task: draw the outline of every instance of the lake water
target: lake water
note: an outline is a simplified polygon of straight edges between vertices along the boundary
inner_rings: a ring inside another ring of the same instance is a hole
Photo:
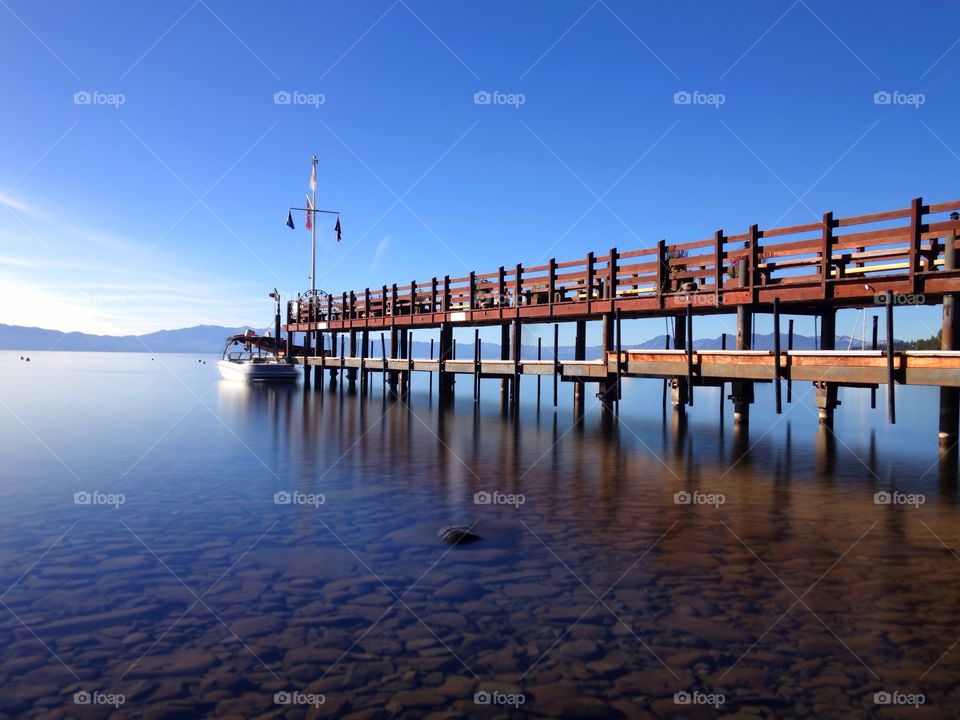
[[[759,386],[749,434],[735,433],[728,403],[722,428],[718,391],[698,389],[686,423],[662,409],[660,381],[627,381],[618,424],[602,414],[591,396],[581,422],[572,417],[569,386],[561,385],[561,407],[552,408],[552,383],[545,380],[538,413],[534,381],[524,380],[520,418],[503,415],[497,382],[487,381],[476,413],[469,380],[460,380],[455,408],[440,412],[421,373],[406,404],[383,398],[378,375],[370,398],[277,386],[245,386],[218,379],[214,357],[67,353],[0,353],[0,718],[31,717],[552,717],[955,717],[960,715],[960,512],[955,464],[938,461],[936,390],[898,389],[898,425],[887,425],[883,390],[873,412],[866,391],[842,391],[834,435],[818,428],[810,384],[796,384],[793,403],[775,416],[770,386]],[[471,526],[481,541],[449,547],[436,534],[452,522]],[[475,493],[493,493],[510,503],[475,503]],[[878,492],[899,493],[889,505],[875,501]]]

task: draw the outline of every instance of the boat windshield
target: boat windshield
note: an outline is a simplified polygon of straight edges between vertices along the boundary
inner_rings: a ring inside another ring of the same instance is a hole
[[[233,339],[227,343],[221,358],[233,362],[246,362],[260,364],[267,362],[272,362],[276,359],[273,352],[265,347],[260,339]]]

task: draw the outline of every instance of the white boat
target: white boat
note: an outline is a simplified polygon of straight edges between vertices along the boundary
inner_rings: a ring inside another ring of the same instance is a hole
[[[221,359],[218,363],[218,369],[223,379],[241,381],[296,381],[299,377],[298,367],[277,358],[273,351],[275,344],[274,339],[268,336],[259,336],[249,330],[246,334],[228,337]]]

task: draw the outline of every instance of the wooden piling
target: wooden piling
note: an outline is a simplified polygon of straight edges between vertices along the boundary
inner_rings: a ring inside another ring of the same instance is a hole
[[[383,366],[383,369],[381,374],[383,391],[386,392],[388,374],[386,368],[386,357],[387,359],[386,346],[385,333],[381,333],[380,337],[381,343],[381,350]]]
[[[350,357],[357,357],[357,331],[354,327],[349,330],[349,345]],[[351,389],[355,388],[357,377],[357,369],[351,367],[347,372],[347,381]]]
[[[514,319],[511,324],[511,358],[513,362],[513,376],[511,384],[511,404],[514,410],[519,409],[520,397],[520,385],[522,342],[522,326],[519,320]]]
[[[834,420],[835,409],[839,404],[838,399],[838,385],[832,382],[824,381],[815,382],[816,394],[816,405],[818,409],[818,418],[820,423],[832,427]],[[836,311],[833,307],[820,312],[820,350],[834,350],[836,346]]]
[[[793,350],[794,332],[794,321],[792,318],[788,320],[788,333],[787,346],[788,352]],[[788,404],[792,403],[792,377],[788,377],[787,384],[787,400]]]
[[[750,407],[754,399],[754,385],[752,381],[738,381],[731,382],[731,395],[734,405],[734,425],[749,425],[749,418]],[[753,305],[737,305],[737,325],[736,350],[752,350]],[[739,261],[738,284],[741,288],[753,285],[753,266],[744,258]],[[756,226],[750,226],[751,246],[756,244],[757,230]],[[751,260],[754,253],[753,247],[751,247]]]
[[[475,403],[479,403],[480,397],[481,352],[481,343],[479,335],[480,331],[479,328],[475,328],[474,341],[474,381],[473,394]]]
[[[390,331],[390,360],[399,359],[400,343],[399,329],[395,326],[391,326]],[[391,394],[396,396],[398,389],[398,374],[396,370],[390,370],[387,374],[387,381]],[[396,308],[396,303],[392,306]]]
[[[689,301],[686,308],[686,351],[687,373],[686,383],[687,391],[687,404],[692,407],[694,403],[693,370],[693,346],[692,313]]]
[[[585,348],[586,322],[582,320],[577,320],[575,326],[574,360],[581,361],[585,359]],[[576,380],[573,384],[575,415],[578,417],[583,414],[585,398],[585,383],[581,380]]]
[[[541,377],[538,373],[536,377],[537,399],[537,407],[539,411],[541,401]],[[542,361],[542,337],[537,337],[537,360]]]
[[[689,399],[687,395],[688,385],[687,378],[681,377],[674,377],[671,382],[671,403],[674,409],[679,412],[684,412]],[[685,316],[677,315],[673,317],[674,330],[673,337],[673,346],[675,350],[687,350],[686,325],[686,320]]]
[[[879,319],[877,315],[873,315],[872,318],[872,338],[871,349],[875,351],[878,349],[878,325]],[[876,401],[877,389],[875,385],[870,391],[871,401],[871,409],[876,409]]]
[[[331,332],[331,339],[330,350],[331,356],[337,352],[338,334],[337,332]],[[338,368],[331,366],[329,369],[330,380],[331,386],[335,385],[338,378]]]
[[[308,330],[307,332],[304,332],[303,347],[304,381],[305,387],[310,387],[311,381],[311,366],[307,363],[310,356],[310,334]]]
[[[774,336],[773,340],[774,358],[774,374],[775,408],[776,414],[782,414],[781,362],[780,341],[780,322],[779,299],[774,297],[773,304],[773,314]]]
[[[560,374],[559,351],[559,324],[554,324],[554,360],[553,383],[553,405],[555,409],[558,405],[558,383]]]
[[[360,342],[361,354],[360,383],[360,392],[363,397],[369,390],[369,374],[366,368],[366,363],[368,358],[369,342],[369,330],[362,330]]]
[[[607,358],[615,349],[619,336],[618,324],[619,320],[619,307],[615,313],[604,313],[601,320],[602,324],[602,349],[603,357]],[[617,355],[616,372],[612,373],[608,370],[605,380],[601,381],[600,395],[604,409],[608,408],[610,404],[619,399],[619,380],[620,368],[619,355]]]
[[[446,361],[453,359],[453,326],[449,323],[445,322],[441,324],[439,340],[439,355],[438,392],[441,403],[448,403],[452,401],[454,392],[454,374],[446,370]]]
[[[501,332],[500,343],[500,359],[505,361],[510,359],[510,324],[507,322],[503,322],[500,327]],[[510,379],[504,377],[500,383],[501,395],[504,402],[508,401],[510,389]]]
[[[895,396],[895,378],[894,357],[895,349],[893,309],[894,299],[892,291],[887,290],[885,295],[887,354],[886,352],[887,367],[888,422],[895,425],[896,419]]]
[[[956,387],[940,387],[939,442],[941,448],[950,449],[957,443],[960,426],[960,393]],[[947,351],[957,350],[958,332],[955,303],[958,296],[949,292],[943,296],[942,315],[941,349]],[[952,234],[945,238],[943,271],[956,270],[956,248],[957,234],[955,230]]]

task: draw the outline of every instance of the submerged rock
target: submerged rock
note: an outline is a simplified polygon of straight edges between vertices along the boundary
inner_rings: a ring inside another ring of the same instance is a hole
[[[479,536],[471,532],[471,527],[459,525],[455,525],[445,527],[438,531],[439,537],[448,544],[455,545],[459,545],[471,543],[481,539]]]

